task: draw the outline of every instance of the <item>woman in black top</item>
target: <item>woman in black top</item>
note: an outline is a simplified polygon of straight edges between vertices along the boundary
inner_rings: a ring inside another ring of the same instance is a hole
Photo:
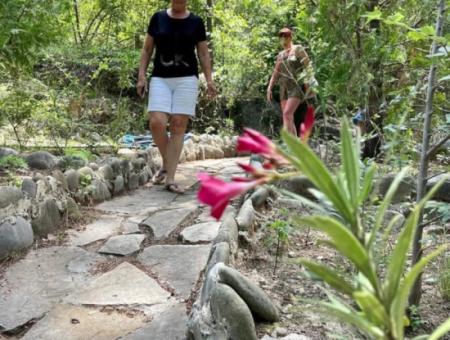
[[[144,45],[141,54],[137,90],[142,99],[148,89],[146,73],[151,58],[156,47],[152,77],[150,85],[148,110],[150,117],[150,128],[163,160],[162,168],[152,177],[155,184],[162,183],[165,179],[165,186],[167,190],[177,193],[185,192],[175,181],[175,174],[183,147],[184,136],[189,117],[194,116],[198,92],[198,64],[195,50],[196,48],[208,86],[208,97],[213,98],[216,94],[216,89],[212,79],[212,72],[210,56],[206,40],[206,32],[203,19],[187,10],[187,0],[171,0],[172,8],[154,13],[150,21]],[[170,139],[166,133],[168,120],[170,124]]]

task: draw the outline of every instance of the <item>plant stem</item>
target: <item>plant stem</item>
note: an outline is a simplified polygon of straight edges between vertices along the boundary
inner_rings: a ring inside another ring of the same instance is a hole
[[[275,262],[274,271],[273,275],[277,274],[276,273],[278,262],[278,258],[280,243],[280,232],[278,232],[278,239],[276,253],[276,258]]]

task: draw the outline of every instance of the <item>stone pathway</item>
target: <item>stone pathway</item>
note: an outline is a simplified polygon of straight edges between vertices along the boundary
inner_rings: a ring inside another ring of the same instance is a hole
[[[9,268],[0,282],[0,337],[3,331],[14,339],[41,340],[180,340],[185,338],[187,314],[186,305],[205,267],[211,248],[211,243],[217,234],[220,224],[208,216],[208,209],[196,200],[198,184],[196,173],[207,172],[228,179],[243,172],[235,165],[236,159],[219,159],[194,162],[180,165],[179,183],[188,189],[184,195],[178,196],[163,190],[162,186],[152,186],[98,205],[99,218],[79,231],[70,229],[66,246],[44,248],[31,251],[26,257]]]

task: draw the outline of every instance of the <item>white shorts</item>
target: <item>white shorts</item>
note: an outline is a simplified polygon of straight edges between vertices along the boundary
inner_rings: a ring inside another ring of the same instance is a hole
[[[189,77],[167,78],[152,77],[149,90],[149,95],[148,112],[164,112],[170,114],[181,114],[195,116],[196,105],[198,96],[198,78],[195,76],[187,76]]]

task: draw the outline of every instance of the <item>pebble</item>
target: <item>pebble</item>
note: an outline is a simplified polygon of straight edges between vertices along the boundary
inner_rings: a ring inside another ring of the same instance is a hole
[[[291,258],[295,258],[296,257],[296,253],[292,251],[288,253],[288,257]]]
[[[279,327],[275,329],[275,331],[278,337],[279,336],[286,336],[288,334],[288,330],[286,328],[282,327]]]

